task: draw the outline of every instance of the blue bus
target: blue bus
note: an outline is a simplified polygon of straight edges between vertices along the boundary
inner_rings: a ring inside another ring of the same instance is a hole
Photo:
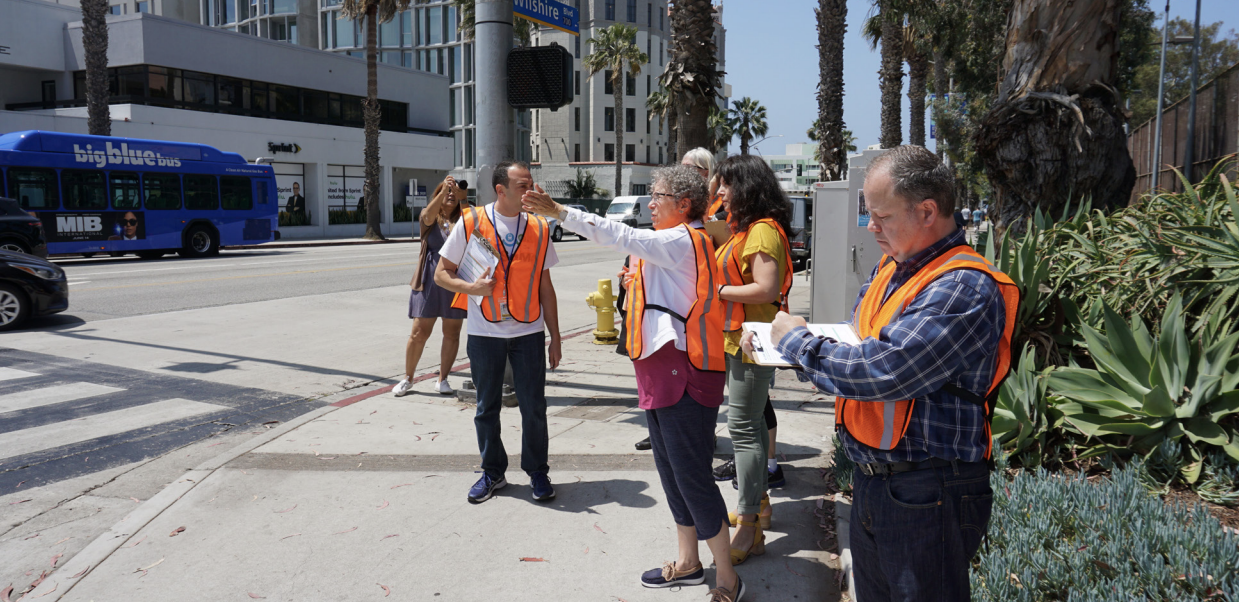
[[[279,239],[276,183],[271,166],[250,164],[239,154],[221,151],[206,145],[149,140],[68,134],[42,131],[25,131],[0,135],[0,195],[16,199],[23,209],[42,219],[50,254],[134,253],[143,258],[157,258],[174,251],[188,258],[216,254],[221,247],[255,244]]]

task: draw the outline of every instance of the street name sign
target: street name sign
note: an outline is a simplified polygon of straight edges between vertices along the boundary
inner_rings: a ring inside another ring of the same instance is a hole
[[[578,12],[574,7],[552,0],[513,0],[514,10],[516,14],[535,22],[574,35],[579,35],[579,17]]]

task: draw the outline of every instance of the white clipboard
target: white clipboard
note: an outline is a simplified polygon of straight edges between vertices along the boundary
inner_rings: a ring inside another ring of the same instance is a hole
[[[479,279],[489,270],[492,277],[499,262],[499,257],[498,253],[486,238],[476,235],[470,236],[462,259],[456,270],[457,276],[470,283],[474,283]],[[472,301],[480,306],[484,297],[477,295],[468,295]]]
[[[753,342],[753,354],[745,354],[756,363],[763,366],[782,367],[794,367],[792,363],[787,362],[774,344],[770,341],[771,323],[746,322],[742,324],[742,331],[754,333]],[[807,329],[816,336],[831,338],[842,343],[860,345],[860,338],[853,329],[850,323],[837,323],[835,324],[808,324]]]

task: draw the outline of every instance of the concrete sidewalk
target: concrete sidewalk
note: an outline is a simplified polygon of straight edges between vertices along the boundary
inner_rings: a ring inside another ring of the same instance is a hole
[[[585,329],[564,342],[564,365],[548,375],[551,476],[559,496],[549,504],[534,503],[516,453],[510,458],[509,485],[493,499],[474,507],[464,497],[477,476],[479,458],[472,421],[474,406],[429,393],[433,379],[422,381],[408,397],[394,398],[384,386],[337,402],[198,467],[140,506],[112,529],[55,571],[25,599],[84,601],[124,599],[128,602],[178,600],[373,600],[390,594],[397,600],[656,600],[705,598],[708,586],[653,591],[639,586],[639,574],[675,557],[675,529],[649,452],[636,452],[632,444],[645,436],[644,412],[637,410],[631,362],[608,346],[595,346]],[[766,553],[737,567],[749,590],[744,600],[836,600],[835,561],[818,544],[823,535],[813,511],[825,491],[818,468],[827,464],[833,421],[831,401],[782,371],[772,392],[780,416],[779,443],[789,484],[772,492],[774,515]],[[510,453],[520,451],[519,410],[503,409],[504,441]],[[731,454],[724,407],[720,413],[718,453]],[[734,506],[736,493],[728,483],[719,483],[726,501]]]

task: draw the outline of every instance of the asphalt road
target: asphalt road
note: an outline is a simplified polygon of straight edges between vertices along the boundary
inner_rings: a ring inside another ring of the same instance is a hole
[[[352,291],[361,291],[405,284],[412,278],[420,247],[418,243],[393,244],[222,251],[219,256],[192,260],[171,256],[156,260],[143,260],[132,256],[121,258],[53,258],[54,262],[66,270],[70,286],[70,308],[65,314],[33,322],[34,329],[125,317]],[[570,236],[556,246],[561,268],[608,261],[622,263],[621,255]],[[569,270],[555,269],[552,275]]]

